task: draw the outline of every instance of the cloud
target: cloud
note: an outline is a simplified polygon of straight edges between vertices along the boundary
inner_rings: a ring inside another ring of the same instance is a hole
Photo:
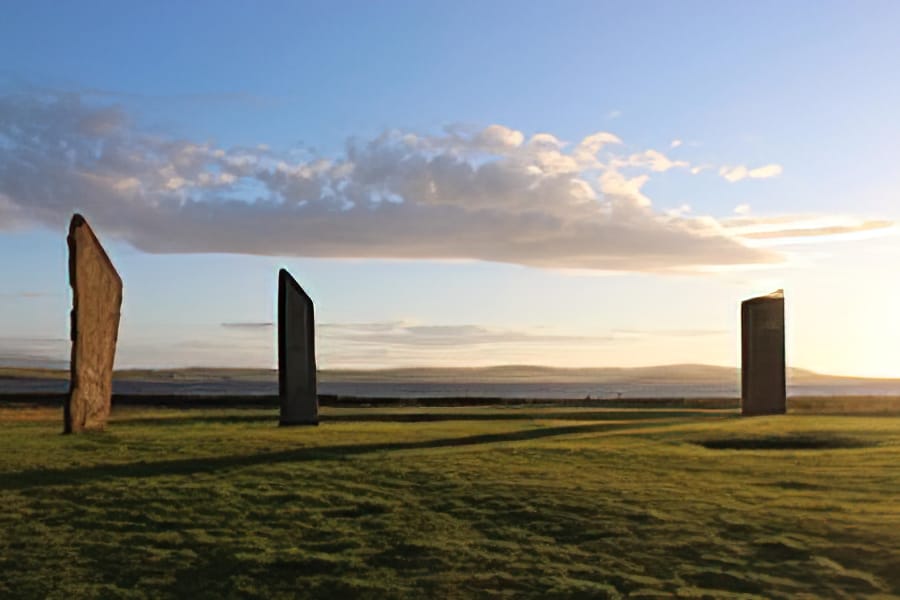
[[[672,217],[681,217],[691,212],[693,208],[688,204],[683,204],[679,206],[665,211],[665,215],[666,214]]]
[[[728,335],[726,331],[707,329],[627,329],[571,331],[539,326],[518,328],[488,327],[476,324],[427,324],[394,321],[367,323],[324,323],[317,328],[319,343],[317,351],[324,364],[347,366],[398,365],[451,365],[466,366],[504,363],[509,364],[554,364],[567,367],[597,364],[598,357],[621,351],[623,347],[653,347],[659,344],[677,344],[681,340]]]
[[[318,345],[317,352],[321,364],[345,367],[399,366],[426,365],[467,366],[506,363],[539,363],[564,351],[568,362],[573,359],[573,352],[591,356],[600,351],[609,351],[621,343],[635,343],[633,337],[606,332],[573,333],[540,327],[515,329],[468,324],[427,324],[392,321],[368,323],[324,323],[317,328]]]
[[[0,298],[30,299],[57,297],[58,294],[34,291],[19,291],[21,292],[0,293]]]
[[[835,216],[786,215],[762,217],[747,216],[750,208],[745,212],[738,213],[743,216],[723,220],[722,224],[730,233],[757,245],[775,245],[787,241],[796,241],[802,237],[806,243],[829,240],[836,237],[845,238],[869,237],[896,233],[897,229],[894,222],[885,220],[862,219],[851,217]]]
[[[603,194],[612,198],[626,198],[628,203],[643,207],[650,207],[652,203],[651,200],[641,193],[641,189],[650,177],[646,174],[630,178],[615,170],[608,170],[601,175],[599,179],[600,187]]]
[[[524,140],[524,133],[499,125],[494,124],[487,127],[476,135],[473,142],[487,150],[504,150],[521,146]]]
[[[719,174],[724,178],[730,182],[736,182],[748,177],[748,171],[746,167],[742,166],[732,167],[724,166],[719,168]]]
[[[673,139],[670,144],[670,148],[673,149],[677,148],[683,144],[683,141],[679,139]]]
[[[681,168],[689,168],[690,164],[686,161],[673,161],[659,151],[650,149],[640,153],[636,153],[631,155],[625,159],[613,159],[612,164],[616,167],[624,167],[628,166],[648,169],[655,172],[664,172],[676,167]]]
[[[883,230],[892,227],[893,223],[889,221],[875,220],[856,223],[838,224],[815,227],[799,226],[789,229],[782,229],[775,231],[762,231],[743,235],[742,237],[750,239],[785,238],[804,237],[815,237],[839,235],[872,231],[877,230]]]
[[[618,145],[622,143],[621,139],[617,136],[608,132],[598,132],[584,138],[574,149],[571,156],[583,167],[600,167],[601,163],[597,159],[597,154],[605,147],[609,145]]]
[[[781,174],[783,170],[782,166],[777,164],[769,164],[764,166],[752,169],[748,169],[747,167],[742,165],[736,166],[721,166],[718,174],[730,182],[736,182],[747,178],[756,179],[762,179],[775,177]]]
[[[144,251],[156,253],[214,252],[317,257],[429,259],[475,259],[540,267],[633,271],[684,270],[695,266],[765,264],[781,261],[780,254],[746,244],[710,217],[657,212],[641,189],[651,175],[687,165],[652,149],[620,156],[609,151],[622,141],[610,132],[599,132],[572,144],[546,132],[527,137],[521,132],[498,124],[474,131],[453,127],[435,135],[391,130],[371,139],[350,139],[341,154],[296,159],[296,154],[264,147],[220,147],[210,142],[174,139],[143,131],[121,107],[97,105],[73,94],[11,95],[0,97],[0,228],[11,223],[41,224],[62,230],[73,211],[83,212],[101,235],[117,237]],[[769,177],[769,166],[753,171]]]
[[[421,365],[468,366],[504,363],[553,364],[559,366],[586,366],[615,355],[624,347],[651,347],[684,339],[721,335],[725,332],[708,329],[582,329],[572,330],[541,326],[525,327],[501,327],[467,323],[428,323],[394,320],[367,322],[323,322],[315,324],[317,362],[320,368],[364,368]],[[277,358],[271,322],[231,321],[226,323],[188,324],[143,331],[122,331],[117,349],[115,368],[166,368],[180,366],[232,367],[253,365],[271,368],[276,366]],[[38,366],[67,369],[71,342],[61,337],[0,337],[0,366]]]
[[[413,348],[435,347],[440,346],[457,347],[461,345],[471,345],[569,343],[573,342],[592,343],[610,342],[615,338],[611,335],[577,335],[492,328],[469,324],[455,325],[421,325],[398,322],[376,322],[378,323],[347,324],[325,323],[319,326],[320,335],[332,342],[372,344],[378,346],[407,346]]]
[[[656,330],[634,329],[615,329],[612,333],[641,337],[659,337],[688,338],[729,335],[731,332],[720,329],[668,329]]]
[[[49,368],[62,369],[69,367],[68,354],[72,343],[66,339],[50,337],[20,337],[2,336],[0,340],[0,366],[27,368]]]

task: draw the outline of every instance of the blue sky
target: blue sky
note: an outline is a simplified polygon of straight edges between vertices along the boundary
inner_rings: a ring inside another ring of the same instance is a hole
[[[0,24],[0,363],[63,363],[68,352],[64,230],[73,210],[83,211],[107,247],[126,284],[117,366],[273,366],[273,318],[276,269],[287,266],[317,302],[319,361],[321,367],[528,363],[579,366],[616,366],[686,362],[737,365],[737,305],[741,299],[785,287],[788,301],[788,357],[796,366],[847,374],[899,375],[900,351],[886,341],[900,336],[900,322],[891,315],[900,291],[891,274],[900,252],[897,236],[900,139],[900,51],[895,30],[900,8],[895,2],[684,2],[222,3],[7,3]]]

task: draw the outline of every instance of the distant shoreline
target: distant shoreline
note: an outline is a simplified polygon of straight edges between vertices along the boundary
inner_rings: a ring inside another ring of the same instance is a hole
[[[571,399],[472,397],[375,397],[326,395],[319,395],[320,406],[332,408],[390,408],[413,407],[431,408],[446,407],[508,407],[549,406],[563,408],[635,409],[673,409],[735,411],[740,408],[740,399],[736,397],[691,397],[599,399]],[[276,409],[279,405],[278,396],[269,394],[247,395],[193,395],[113,394],[113,408],[226,409]],[[788,412],[801,414],[886,415],[900,415],[900,395],[884,396],[794,396],[788,398]],[[0,393],[0,408],[31,407],[61,407],[66,394],[26,393]]]
[[[501,365],[481,367],[410,367],[375,369],[319,369],[316,374],[321,382],[345,382],[375,383],[396,382],[439,383],[464,381],[470,383],[511,383],[527,381],[538,381],[544,383],[660,383],[734,382],[739,380],[740,371],[738,367],[686,363],[636,367],[552,367],[537,365]],[[118,381],[151,381],[155,382],[192,381],[268,381],[277,379],[277,369],[214,367],[154,368],[116,369],[114,379]],[[837,383],[895,383],[900,387],[900,378],[880,378],[824,374],[788,366],[787,371],[789,383],[805,385]],[[43,379],[52,380],[69,379],[69,370],[34,367],[0,366],[0,381],[12,379]]]
[[[694,405],[701,400],[712,406],[738,407],[740,393],[739,369],[704,365],[669,365],[657,367],[569,369],[529,366],[509,366],[465,369],[433,368],[400,369],[373,371],[318,371],[318,392],[324,403],[362,402],[460,405],[511,404],[527,402],[579,402],[583,405],[618,406],[648,406],[648,402],[661,406]],[[114,373],[113,396],[128,402],[147,402],[149,398],[159,398],[158,403],[197,401],[201,398],[242,398],[245,405],[277,405],[278,384],[276,371],[261,369],[213,369],[196,368],[171,370],[127,370]],[[869,398],[900,397],[900,381],[827,376],[796,369],[788,369],[788,397]],[[0,398],[21,395],[64,395],[68,390],[68,371],[0,367]]]

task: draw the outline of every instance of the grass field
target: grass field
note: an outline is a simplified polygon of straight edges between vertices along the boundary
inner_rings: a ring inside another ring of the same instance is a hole
[[[209,597],[262,598],[325,597],[337,598],[608,597],[900,597],[900,417],[794,416],[741,419],[729,411],[488,408],[327,409],[318,428],[278,428],[273,410],[117,410],[107,433],[62,437],[60,411],[46,408],[0,408],[0,597],[103,598]]]

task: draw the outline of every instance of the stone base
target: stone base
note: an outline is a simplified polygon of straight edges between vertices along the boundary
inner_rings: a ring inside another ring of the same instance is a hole
[[[763,416],[782,415],[786,414],[786,410],[774,409],[773,410],[757,411],[747,410],[742,408],[741,415],[749,417],[758,416]]]
[[[282,427],[291,426],[319,426],[319,422],[318,418],[313,420],[286,421],[280,420],[278,425]]]

